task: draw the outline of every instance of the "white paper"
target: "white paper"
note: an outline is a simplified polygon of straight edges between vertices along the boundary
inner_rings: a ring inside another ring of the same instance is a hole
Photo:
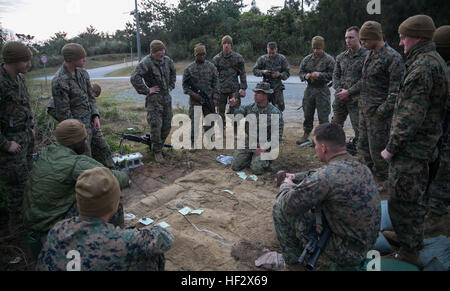
[[[201,209],[197,209],[199,210],[194,210],[189,213],[191,214],[195,214],[200,215],[205,211]]]
[[[184,208],[178,211],[178,212],[184,216],[192,212],[192,209],[188,207],[184,207]]]
[[[165,222],[160,222],[162,223],[158,223],[157,226],[159,226],[163,228],[166,228],[170,226],[170,225]]]
[[[147,226],[153,223],[155,221],[149,218],[143,218],[139,220],[139,222]]]

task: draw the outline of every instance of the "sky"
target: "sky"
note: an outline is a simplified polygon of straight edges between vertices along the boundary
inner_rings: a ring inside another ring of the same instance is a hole
[[[47,40],[57,32],[64,32],[68,33],[68,38],[73,37],[85,31],[87,27],[91,25],[99,31],[101,31],[113,34],[116,30],[125,28],[125,23],[133,19],[128,12],[134,10],[134,0],[24,0],[0,0],[0,21],[3,28],[15,33],[25,34],[35,36],[35,41],[43,41]],[[268,1],[260,0],[256,0],[256,6],[264,13],[273,6],[284,6],[284,0],[274,0]],[[243,11],[249,11],[251,0],[244,0],[244,4],[248,5]],[[169,0],[168,2],[176,5],[178,0]]]

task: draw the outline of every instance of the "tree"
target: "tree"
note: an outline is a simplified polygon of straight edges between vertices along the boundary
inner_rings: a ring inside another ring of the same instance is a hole
[[[261,11],[260,10],[256,5],[256,1],[254,0],[252,0],[251,7],[249,12],[250,12],[257,15],[261,15]]]

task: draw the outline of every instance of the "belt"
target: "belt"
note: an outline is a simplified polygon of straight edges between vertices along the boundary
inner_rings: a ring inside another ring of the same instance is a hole
[[[316,84],[312,83],[308,83],[308,86],[314,88],[327,88],[327,83]]]

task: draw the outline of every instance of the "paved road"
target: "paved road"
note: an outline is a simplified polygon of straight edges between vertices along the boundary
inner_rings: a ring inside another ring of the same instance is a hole
[[[101,67],[87,70],[92,80],[106,80],[123,79],[127,79],[122,77],[116,78],[112,78],[104,77],[108,74],[126,67],[132,65],[131,61],[126,63],[122,63],[109,66]],[[36,80],[45,80],[45,77],[39,77],[41,78],[36,78]],[[50,80],[55,76],[53,75],[46,77]],[[138,64],[136,63],[138,62],[133,62],[134,65]]]
[[[303,118],[303,110],[296,110],[303,105],[302,104],[303,95],[306,88],[306,83],[300,82],[299,78],[290,77],[284,84],[286,88],[284,92],[286,106],[286,110],[283,114],[286,122],[300,122]],[[189,97],[183,93],[181,81],[181,76],[178,76],[177,80],[176,87],[171,93],[173,106],[189,106]],[[137,94],[134,89],[130,89],[115,94],[112,98],[119,100],[126,100],[142,104],[145,104],[145,96]],[[253,76],[248,76],[248,82],[247,97],[242,99],[242,104],[244,105],[249,104],[254,102],[253,93],[252,88],[253,90],[261,79]],[[331,89],[332,98],[331,103],[334,99],[334,89]],[[333,114],[330,112],[330,121]],[[127,80],[130,78],[122,78],[122,80]]]
[[[286,122],[301,122],[303,119],[303,110],[296,110],[301,106],[304,93],[306,87],[306,83],[301,81],[298,76],[294,74],[287,80],[283,82],[286,88],[284,92],[286,106],[286,110],[283,114]],[[129,82],[129,76],[121,77],[105,77],[107,74],[131,65],[129,61],[128,63],[124,63],[87,70],[92,80],[116,80],[119,82]],[[189,102],[188,98],[183,92],[181,82],[183,76],[179,75],[178,76],[175,90],[171,92],[173,106],[188,106]],[[117,93],[112,97],[118,100],[127,100],[143,104],[145,103],[145,96],[137,94],[134,88]],[[247,79],[249,87],[247,90],[247,97],[242,100],[242,104],[246,105],[254,102],[252,89],[255,89],[257,83],[261,81],[261,77],[247,76]],[[332,103],[334,99],[334,90],[331,89],[332,94],[331,101]],[[350,125],[349,120],[347,120],[346,127]],[[42,77],[37,80],[43,80],[46,78]],[[54,76],[48,76],[49,80]],[[332,113],[330,113],[330,121],[331,119]],[[135,61],[133,65],[137,65]]]

